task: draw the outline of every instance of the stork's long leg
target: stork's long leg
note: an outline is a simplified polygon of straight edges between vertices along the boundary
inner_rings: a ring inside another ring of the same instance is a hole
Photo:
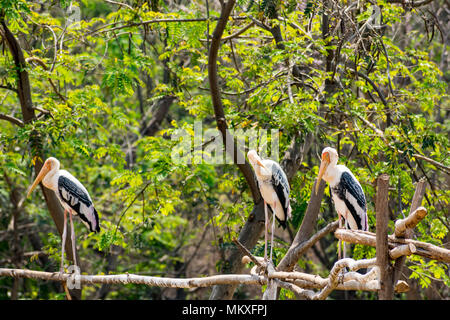
[[[343,253],[345,259],[346,257],[346,244],[347,243],[343,242]],[[346,230],[350,229],[348,227],[348,221],[346,218],[345,223]],[[348,215],[347,216],[348,218]]]
[[[274,236],[275,217],[276,203],[275,201],[274,203],[273,214],[272,219],[272,223],[271,236],[271,240],[270,257],[270,261],[272,261],[273,244]]]
[[[267,248],[268,230],[268,210],[266,201],[264,201],[265,219],[265,241],[264,256],[264,260],[267,261]]]
[[[341,252],[342,240],[339,240],[338,247],[338,260],[342,259],[341,258]],[[338,212],[339,224],[339,228],[342,228],[342,219],[340,214]]]
[[[73,221],[72,217],[72,213],[70,211],[69,215],[71,227],[71,239],[72,243],[73,257],[74,265],[77,266],[76,253],[75,247],[76,249],[75,240],[75,235]]]
[[[63,273],[64,271],[64,252],[66,239],[67,227],[67,211],[65,208],[64,213],[64,222],[62,238],[62,242],[61,257],[61,263],[60,272]]]

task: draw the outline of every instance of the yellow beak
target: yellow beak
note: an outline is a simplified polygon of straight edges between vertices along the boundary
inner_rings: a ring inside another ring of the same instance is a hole
[[[29,189],[27,195],[28,198],[32,192],[45,176],[50,170],[50,166],[45,164],[44,165],[41,169],[38,175]]]
[[[317,195],[319,188],[320,183],[323,175],[325,173],[328,166],[330,162],[329,160],[325,158],[325,159],[322,160],[319,171],[318,176],[316,183],[315,190],[316,195]]]
[[[263,163],[259,160],[256,160],[257,164],[261,167],[267,170],[267,168],[263,165],[265,164],[261,164]]]

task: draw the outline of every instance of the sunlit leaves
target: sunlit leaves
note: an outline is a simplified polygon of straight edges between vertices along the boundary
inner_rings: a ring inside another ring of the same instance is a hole
[[[192,122],[202,120],[203,132],[215,128],[208,77],[208,48],[216,21],[178,22],[154,22],[155,19],[186,19],[205,16],[204,4],[194,0],[182,7],[164,5],[162,1],[145,2],[135,8],[101,1],[80,1],[81,21],[66,28],[68,1],[56,1],[54,14],[41,9],[46,4],[9,0],[0,3],[11,30],[20,37],[27,63],[24,67],[29,73],[34,110],[38,119],[20,128],[2,121],[0,156],[1,173],[19,189],[31,180],[34,155],[38,153],[59,158],[61,165],[86,185],[100,214],[102,231],[97,234],[90,234],[76,221],[80,253],[92,273],[107,271],[109,260],[95,252],[117,253],[117,272],[146,272],[150,274],[173,275],[191,256],[192,244],[206,247],[214,253],[234,247],[231,240],[238,235],[254,206],[246,181],[234,165],[208,163],[210,137],[197,138]],[[359,180],[366,195],[370,229],[375,230],[374,200],[376,192],[373,182],[380,173],[390,174],[390,208],[395,217],[408,214],[416,180],[424,175],[437,182],[435,189],[428,188],[424,202],[429,214],[415,229],[416,238],[441,246],[448,233],[445,211],[449,197],[436,167],[412,155],[421,154],[449,166],[445,95],[446,86],[433,50],[443,52],[440,43],[428,42],[418,30],[412,30],[407,41],[399,43],[397,34],[392,36],[391,26],[410,14],[403,6],[382,1],[377,2],[383,11],[384,36],[372,32],[357,44],[352,36],[322,35],[323,3],[315,1],[239,1],[233,13],[241,18],[229,20],[224,36],[232,35],[250,23],[249,14],[271,27],[279,26],[283,40],[280,46],[268,30],[254,24],[241,34],[221,43],[218,62],[219,85],[227,124],[232,129],[279,130],[281,157],[294,138],[302,141],[308,133],[314,139],[291,183],[292,230],[296,230],[302,222],[318,167],[320,150],[328,144],[339,149],[341,163],[347,165]],[[54,229],[41,193],[26,201],[26,208],[52,262],[59,262],[60,239]],[[431,280],[449,282],[445,265],[411,257],[406,264],[423,286],[430,286]],[[1,85],[16,87],[18,79],[13,59],[6,48],[0,60]],[[1,88],[0,93],[0,113],[21,118],[20,101],[13,91]],[[176,98],[155,136],[145,136],[143,132],[168,96]],[[6,228],[10,220],[10,185],[0,179],[0,225]],[[360,27],[370,19],[374,5],[360,1],[349,13]],[[336,217],[327,187],[316,227],[320,228]],[[150,293],[126,287],[111,291],[111,297],[148,297]],[[353,246],[352,258],[374,257],[373,247]],[[322,266],[308,259],[299,260],[299,267],[327,275]],[[335,257],[337,242],[330,236],[329,247],[322,249],[330,261]],[[289,244],[280,240],[275,247],[275,259],[280,259]],[[181,162],[177,154],[185,142],[191,152]],[[1,260],[10,259],[10,251],[0,248]],[[327,56],[332,51],[333,55],[331,71],[326,69]],[[260,240],[253,253],[262,254],[263,246]],[[185,137],[173,138],[177,130],[185,131]],[[208,16],[219,17],[212,5]],[[41,267],[36,259],[31,260],[32,267]],[[197,244],[201,234],[207,235],[202,243]],[[387,106],[380,100],[380,92],[387,101]],[[357,73],[366,74],[373,84]],[[383,130],[384,139],[374,129]],[[222,260],[211,263],[223,267]],[[277,9],[279,20],[272,19]],[[24,239],[24,251],[30,244]],[[330,15],[332,24],[337,15]],[[336,24],[333,32],[342,28]]]

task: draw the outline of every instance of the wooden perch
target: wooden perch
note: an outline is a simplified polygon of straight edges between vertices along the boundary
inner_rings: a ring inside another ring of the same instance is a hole
[[[73,280],[78,281],[82,284],[143,284],[149,286],[181,288],[207,287],[219,284],[233,284],[262,285],[268,283],[264,277],[255,275],[228,275],[216,275],[208,277],[196,278],[172,278],[148,276],[144,276],[132,274],[106,275],[74,275],[65,273],[61,274],[58,271],[53,273],[49,272],[38,271],[23,269],[16,269],[0,268],[0,276],[7,276],[15,278],[26,278],[64,282]]]
[[[306,299],[311,300],[314,295],[314,291],[310,290],[306,290],[301,288],[295,284],[294,283],[282,281],[277,279],[273,279],[272,281],[275,282],[276,285],[280,287],[291,291],[296,295],[297,299]]]
[[[450,250],[443,248],[427,243],[410,239],[403,239],[390,235],[388,238],[388,245],[389,249],[393,249],[399,246],[412,243],[416,248],[416,252],[413,254],[428,258],[447,263],[450,263]],[[373,232],[339,229],[335,231],[335,237],[348,243],[356,243],[376,247],[376,236]]]
[[[342,278],[343,282],[339,284],[339,274],[343,267],[347,267],[351,270],[355,270],[369,266],[375,265],[375,259],[354,261],[353,259],[344,259],[337,262],[333,268],[330,278],[324,279],[319,276],[310,275],[298,272],[276,272],[270,263],[268,267],[268,277],[258,275],[253,272],[258,266],[254,267],[250,275],[236,274],[217,275],[213,276],[198,278],[174,278],[146,276],[131,274],[107,275],[82,275],[54,272],[47,272],[22,269],[14,269],[0,268],[0,276],[7,276],[15,278],[27,278],[40,280],[57,281],[66,284],[70,282],[84,284],[134,284],[161,287],[180,288],[210,287],[210,286],[227,284],[262,285],[267,285],[271,282],[277,286],[292,291],[298,298],[309,299],[325,299],[334,289],[341,290],[360,290],[373,291],[378,290],[377,272],[376,267],[370,272],[364,275],[358,274],[354,272],[348,272]],[[305,289],[309,287],[323,289],[318,293]],[[267,298],[274,299],[276,293],[273,293]]]
[[[277,285],[275,281],[273,279],[272,275],[275,271],[275,269],[272,263],[273,262],[269,260],[267,266],[268,279],[267,287],[263,295],[263,300],[276,300],[277,294]]]
[[[413,229],[427,214],[427,210],[423,207],[419,207],[412,213],[407,217],[404,219],[400,219],[395,222],[395,230],[394,232],[396,237],[401,238],[405,236],[407,228],[408,229]]]
[[[396,291],[394,292],[402,293],[407,292],[409,291],[409,287],[408,283],[402,280],[401,280],[397,282],[394,289]]]
[[[312,300],[321,300],[326,299],[333,290],[353,290],[376,291],[380,289],[378,278],[379,270],[376,264],[376,259],[356,260],[348,258],[336,262],[328,278],[323,278],[319,276],[300,272],[295,272],[275,271],[269,272],[268,277],[281,287],[286,288],[292,291],[298,296]],[[371,271],[366,274],[360,274],[354,271],[358,269],[372,267]],[[345,267],[352,271],[342,275],[341,272]],[[296,288],[285,285],[288,283],[296,284]],[[307,289],[322,289],[317,293]],[[254,267],[250,273],[254,274],[256,267]],[[282,280],[283,285],[280,284]]]
[[[345,261],[346,266],[352,271],[355,271],[362,268],[373,267],[371,271],[366,274],[361,274],[354,272],[348,272],[343,275],[342,282],[335,288],[338,290],[378,290],[363,285],[377,279],[378,274],[378,270],[375,266],[376,262],[375,259],[362,260],[356,261],[350,258]],[[275,278],[287,281],[292,281],[300,287],[310,289],[314,288],[321,289],[325,287],[328,283],[328,278],[323,278],[319,276],[301,272],[292,272],[276,271],[269,275],[269,278]],[[365,289],[355,289],[355,287],[363,288]]]
[[[418,208],[420,207],[424,197],[426,190],[426,183],[424,177],[417,182],[414,194],[411,203],[409,214],[410,215]],[[393,283],[397,283],[401,275],[404,264],[406,260],[406,256],[402,256],[396,260],[394,266],[394,272]],[[406,229],[405,234],[403,238],[412,238],[413,229]]]
[[[408,256],[415,253],[417,250],[414,244],[410,243],[403,245],[393,248],[395,249],[390,250],[389,255],[392,260],[395,260],[402,256]]]
[[[341,270],[346,267],[352,270],[356,270],[361,268],[361,264],[366,265],[367,260],[356,261],[350,258],[346,258],[337,261],[331,270],[325,286],[323,289],[312,297],[313,300],[324,300],[334,289],[338,287],[341,273]],[[375,259],[371,259],[370,262],[375,265]]]

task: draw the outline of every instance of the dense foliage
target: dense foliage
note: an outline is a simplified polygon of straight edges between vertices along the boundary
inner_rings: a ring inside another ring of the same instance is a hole
[[[42,1],[6,0],[0,3],[1,38],[0,71],[0,266],[56,271],[60,261],[60,238],[40,190],[19,206],[34,175],[34,164],[52,155],[87,187],[100,214],[101,232],[94,235],[76,220],[77,243],[83,274],[128,273],[181,277],[220,274],[226,250],[240,231],[254,205],[247,181],[229,158],[225,165],[202,161],[210,156],[206,145],[218,136],[208,83],[208,47],[221,10],[219,1]],[[278,130],[280,160],[292,142],[307,145],[297,172],[291,179],[293,218],[285,232],[278,228],[274,259],[282,257],[301,223],[319,165],[321,148],[332,145],[339,151],[340,161],[350,168],[361,183],[367,198],[370,230],[375,231],[374,180],[382,173],[390,174],[390,210],[392,219],[408,214],[415,183],[424,176],[429,185],[424,201],[429,213],[416,229],[415,238],[448,248],[449,212],[449,162],[448,49],[446,43],[448,2],[436,1],[415,7],[401,1],[242,1],[237,1],[219,50],[218,73],[227,126],[234,130]],[[450,282],[448,265],[412,256],[406,262],[412,287],[410,298],[448,298]],[[113,285],[115,286],[83,286],[83,298],[137,299],[207,298],[211,289],[183,290]],[[62,299],[65,295],[58,284],[0,278],[0,299]],[[337,257],[337,240],[330,234],[299,261],[298,268],[325,276]],[[34,118],[29,121],[24,118],[19,84],[21,71],[28,73]],[[327,188],[317,229],[337,218]],[[26,64],[19,67],[8,46],[5,27],[18,39]],[[375,249],[358,245],[351,248],[353,258],[373,257]],[[261,297],[261,292],[239,286],[237,296],[243,298]],[[183,140],[194,152],[181,161],[176,155]],[[194,139],[195,121],[201,121],[202,130],[213,134]],[[348,294],[352,298],[375,298],[374,294],[359,292]],[[262,238],[252,252],[262,254],[264,242]],[[173,137],[180,132],[186,133],[185,140]],[[333,298],[344,298],[342,293],[333,293]],[[281,298],[290,298],[289,292],[282,292]]]

